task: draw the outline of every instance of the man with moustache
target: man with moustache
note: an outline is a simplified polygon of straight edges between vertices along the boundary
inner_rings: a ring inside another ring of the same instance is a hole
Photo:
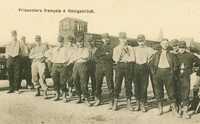
[[[128,46],[128,42],[127,37],[125,32],[120,32],[119,35],[119,45],[114,48],[113,53],[113,59],[116,64],[116,71],[115,69],[116,75],[115,83],[114,92],[115,90],[114,97],[114,102],[113,109],[115,112],[118,108],[118,103],[119,95],[121,91],[122,81],[123,83],[123,78],[125,78],[126,97],[127,99],[127,107],[131,112],[133,109],[131,104],[132,88],[132,70],[133,64],[135,61],[135,53],[132,47],[130,46]]]

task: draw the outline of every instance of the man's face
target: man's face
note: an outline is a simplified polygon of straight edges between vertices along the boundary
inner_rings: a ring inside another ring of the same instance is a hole
[[[95,47],[95,42],[94,41],[90,41],[89,44],[91,47]]]
[[[78,48],[82,48],[84,46],[83,42],[77,42],[77,46]]]
[[[37,45],[41,44],[41,38],[35,38],[35,41]]]
[[[26,43],[26,38],[24,37],[21,38],[22,43]]]
[[[165,40],[161,42],[161,45],[162,49],[167,50],[169,46],[168,41]]]
[[[179,49],[178,45],[172,47],[174,51],[178,51]]]
[[[128,43],[127,39],[119,39],[121,45],[128,45]]]
[[[186,50],[186,48],[179,48],[179,53],[184,53]]]
[[[11,38],[12,41],[17,41],[17,35],[12,35]]]

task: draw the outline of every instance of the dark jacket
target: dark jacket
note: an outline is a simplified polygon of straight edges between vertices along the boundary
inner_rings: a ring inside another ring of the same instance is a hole
[[[172,73],[176,73],[178,71],[179,67],[179,62],[175,54],[174,54],[170,52],[168,50],[166,54],[168,62],[170,67],[170,69]],[[160,51],[156,52],[152,57],[152,60],[150,61],[150,65],[153,73],[156,73],[158,68],[158,65],[160,60],[160,56],[162,51]]]

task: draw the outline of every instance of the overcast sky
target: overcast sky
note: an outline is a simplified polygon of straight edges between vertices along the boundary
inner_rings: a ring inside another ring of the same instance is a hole
[[[43,36],[43,41],[52,43],[56,41],[56,37],[58,33],[58,23],[62,18],[69,17],[74,17],[82,19],[88,22],[88,31],[94,33],[102,33],[107,32],[113,35],[118,35],[118,32],[122,31],[127,33],[129,37],[135,37],[139,34],[142,33],[146,35],[147,39],[156,40],[158,39],[160,29],[162,29],[165,37],[171,39],[175,38],[188,37],[193,37],[196,41],[200,41],[200,0],[78,0],[19,0],[15,1],[11,0],[6,0],[0,6],[1,23],[0,24],[0,42],[8,42],[10,39],[10,31],[15,29],[19,32],[19,37],[23,35],[27,36],[28,41],[32,42],[35,34],[39,34]],[[45,9],[43,8],[56,9],[94,9],[95,13],[93,14],[57,13],[58,14],[48,13],[30,13],[18,12],[18,8]]]

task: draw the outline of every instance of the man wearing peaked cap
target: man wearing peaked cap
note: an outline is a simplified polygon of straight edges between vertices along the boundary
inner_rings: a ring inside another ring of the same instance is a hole
[[[152,48],[145,46],[145,36],[143,34],[139,34],[137,37],[137,43],[139,44],[138,46],[134,48],[135,52],[135,62],[136,62],[133,70],[134,72],[134,78],[133,80],[135,88],[136,106],[135,111],[139,111],[146,112],[146,109],[145,104],[147,100],[147,89],[149,81],[149,75],[152,74],[150,70],[149,69],[149,63],[152,56],[155,52]],[[153,85],[153,78],[151,78],[152,79],[151,81]]]
[[[103,103],[102,96],[102,86],[104,75],[106,78],[106,80],[109,92],[110,107],[112,108],[113,104],[114,96],[114,90],[113,73],[113,67],[112,50],[113,50],[109,43],[110,43],[110,39],[108,33],[104,33],[106,34],[102,34],[102,40],[97,42],[99,45],[98,44],[97,49],[94,55],[94,59],[96,64],[96,69],[95,73],[96,79],[96,99],[95,106],[98,106],[102,104]]]
[[[185,41],[180,41],[179,44],[179,51],[177,55],[178,60],[180,64],[179,66],[179,70],[178,77],[179,81],[177,85],[177,88],[178,90],[176,95],[178,96],[178,99],[177,99],[179,107],[179,117],[183,117],[187,119],[191,117],[190,116],[188,112],[189,99],[190,89],[190,76],[192,73],[192,71],[194,63],[198,63],[196,64],[200,65],[200,59],[199,61],[198,57],[191,53],[186,51],[187,46]]]
[[[89,54],[88,69],[89,76],[91,80],[92,93],[91,91],[91,95],[93,100],[95,96],[96,86],[96,79],[95,74],[96,66],[94,58],[94,53],[95,55],[96,49],[97,49],[95,43],[95,39],[91,36],[93,35],[89,36],[87,40],[89,44]]]

